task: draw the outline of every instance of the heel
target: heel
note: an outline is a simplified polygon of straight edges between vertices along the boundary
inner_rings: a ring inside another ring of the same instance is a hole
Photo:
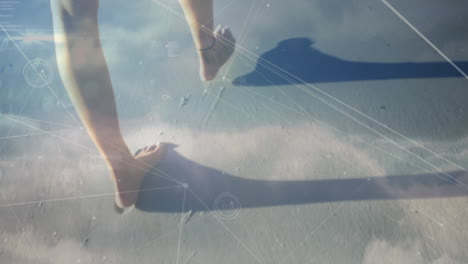
[[[128,207],[124,207],[124,208],[118,206],[116,202],[114,202],[114,211],[119,214],[124,215],[129,213],[134,210],[135,206],[135,204],[132,205]]]

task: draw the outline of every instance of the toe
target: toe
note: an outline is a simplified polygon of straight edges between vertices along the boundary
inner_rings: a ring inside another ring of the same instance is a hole
[[[140,154],[140,153],[144,150],[140,148],[140,149],[137,150],[134,154],[134,156],[136,156]]]
[[[151,145],[148,149],[148,152],[154,151],[157,147],[156,144]]]
[[[213,32],[216,34],[217,33],[221,31],[222,30],[222,26],[219,24],[218,24]]]

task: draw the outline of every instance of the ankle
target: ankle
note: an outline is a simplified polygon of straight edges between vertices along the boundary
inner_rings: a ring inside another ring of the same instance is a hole
[[[200,46],[198,47],[198,51],[202,51],[201,52],[209,50],[213,48],[214,48],[216,40],[214,36],[211,34],[203,38],[200,42]]]
[[[112,155],[105,157],[105,160],[109,168],[114,171],[119,171],[123,169],[125,169],[132,165],[135,161],[135,158],[132,156],[122,155],[118,154],[120,155]]]

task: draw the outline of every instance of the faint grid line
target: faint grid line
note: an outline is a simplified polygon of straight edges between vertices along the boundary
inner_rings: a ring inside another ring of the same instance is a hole
[[[259,95],[268,99],[269,99],[278,105],[284,107],[289,108],[290,110],[309,118],[313,121],[317,122],[324,126],[336,131],[344,135],[348,134],[339,129],[327,124],[324,122],[314,117],[308,112],[298,105],[296,106],[302,111],[299,111],[293,108],[286,105],[284,105],[271,98],[259,93],[258,95]],[[374,148],[374,149],[383,153],[399,161],[404,162],[417,168],[422,170],[423,171],[430,171],[407,160],[405,160],[377,146],[359,138],[356,138],[359,142],[367,145],[370,147]],[[287,98],[291,99],[294,104],[297,104],[292,99],[286,96]],[[252,91],[250,92],[254,93],[256,92]],[[283,120],[287,122],[289,121],[287,120]]]
[[[368,125],[347,113],[345,111],[330,103],[324,99],[316,95],[311,93],[314,97],[318,99],[322,102],[328,105],[337,111],[348,117],[350,119],[361,125],[371,131],[375,133],[381,137],[388,140],[388,141],[412,156],[413,156],[424,163],[437,170],[449,178],[458,183],[459,186],[468,191],[468,186],[454,177],[450,175],[432,163],[414,153],[403,146],[382,133],[378,132],[377,130],[372,128]],[[417,145],[422,146],[414,141],[409,139],[412,143]],[[437,174],[437,177],[447,180],[447,179]],[[392,130],[390,127],[384,126],[390,130]],[[435,153],[431,151],[425,148],[427,151]],[[443,157],[438,154],[438,156]],[[445,157],[444,159],[448,161]],[[406,136],[403,137],[407,138]]]
[[[285,76],[286,74],[310,87],[318,92],[350,109],[371,121],[411,142],[413,144],[421,148],[466,172],[468,171],[431,150],[414,141],[393,129],[385,125],[373,118],[367,115],[353,107],[334,97],[311,84],[310,84],[279,67],[259,57],[257,62],[260,64],[262,60],[265,61],[264,67],[273,73],[287,81],[297,88],[314,97],[350,119],[387,140],[394,145],[440,172],[468,190],[466,185],[442,170],[433,164],[429,162],[390,138],[374,129],[369,126],[332,103],[322,97],[303,87],[294,83],[289,77]],[[447,180],[441,176],[437,177]],[[273,68],[279,69],[277,71]]]
[[[456,182],[465,189],[468,190],[468,186],[454,177],[445,172],[441,169],[432,163],[414,153],[403,146],[382,133],[378,132],[377,130],[372,128],[368,125],[341,109],[317,95],[312,93],[305,89],[305,91],[327,105],[359,124],[383,138],[412,156],[413,156],[424,163],[437,170],[449,178]],[[420,144],[412,140],[407,137],[383,124],[367,115],[352,107],[342,102],[342,104],[355,111],[365,116],[369,119],[374,121],[382,126],[406,139],[410,142],[441,158],[446,161],[453,165],[457,166],[466,172],[468,172],[463,168],[459,167],[459,166],[438,154],[426,148]],[[445,180],[448,180],[441,176],[437,176]],[[334,99],[338,101],[338,99]]]
[[[304,243],[307,239],[309,235],[312,235],[319,230],[319,228],[326,224],[336,212],[337,212],[343,207],[345,203],[343,202],[338,206],[320,223],[308,234],[306,234],[306,238],[294,248],[290,251],[290,253],[279,263],[282,264],[286,261],[287,258],[293,254],[293,252],[297,250],[300,246],[304,244]],[[357,186],[353,193],[355,193],[365,184],[369,183],[370,181],[369,179],[369,181],[361,183],[359,186]]]
[[[409,161],[403,159],[372,144],[366,141],[359,139],[359,141],[371,147],[384,153],[393,158],[411,165],[422,170],[423,171],[427,172],[430,170],[424,168]],[[288,108],[293,111],[300,114],[307,115],[312,115],[307,112],[301,107],[297,105],[304,113],[300,112],[293,108],[282,104],[260,93],[251,90],[252,93],[255,93],[272,101],[276,103],[281,106]],[[233,104],[229,101],[224,98],[219,99],[236,110],[244,112],[245,116],[247,113],[242,109]],[[346,133],[317,119],[318,118],[310,117],[313,120],[320,123],[325,126],[342,133],[346,135]],[[276,112],[262,104],[266,109],[271,111],[278,116],[281,116]],[[290,121],[286,119],[281,119],[286,122],[290,124]],[[451,178],[456,179],[446,173],[444,174],[448,175],[450,179]],[[439,176],[437,176],[445,180],[448,180],[440,176]],[[248,89],[247,87],[244,89]],[[399,146],[396,142],[397,146]]]
[[[177,11],[172,8],[167,6],[163,1],[159,0],[153,0],[151,1],[161,6],[167,10],[171,12],[182,20],[186,21],[189,20],[190,20],[190,22],[196,25],[199,29],[204,31],[207,32],[212,33],[214,32],[211,32],[203,26],[192,19],[186,18],[183,13]],[[222,36],[218,36],[219,38],[218,40],[228,46],[234,48],[234,46],[226,39]]]
[[[0,140],[10,139],[17,138],[21,138],[30,136],[43,135],[47,135],[49,133],[61,132],[71,130],[76,129],[78,128],[67,128],[65,129],[55,130],[51,131],[36,133],[25,134],[12,136],[0,137]]]
[[[327,102],[325,102],[321,99],[318,99],[332,107],[336,110],[338,110]],[[341,112],[353,120],[356,121],[356,120],[352,118],[348,115],[347,115],[340,110],[338,111]],[[416,155],[416,157],[417,157],[422,160],[426,162],[427,164],[428,162]],[[316,95],[312,94],[310,95],[312,95],[317,98],[319,98]],[[445,173],[448,177],[452,177],[451,176]],[[323,91],[319,90],[320,92],[324,93]],[[331,98],[334,98],[335,100],[339,100],[333,97]],[[435,167],[435,166],[429,163],[430,165]],[[407,149],[403,147],[404,151],[405,150]],[[410,153],[415,155],[414,153],[410,152]],[[394,143],[396,142],[390,141]],[[168,9],[170,8],[165,7]],[[383,136],[382,134],[379,135]],[[355,111],[357,111],[356,109]],[[362,125],[362,122],[361,123]]]
[[[10,117],[5,116],[5,115],[0,113],[0,117],[1,116],[10,120],[18,123],[30,128],[40,131],[49,135],[53,137],[55,137],[69,143],[71,143],[82,148],[84,148],[88,150],[92,150],[91,149],[90,147],[72,142],[71,141],[47,131],[35,127],[14,119]],[[165,173],[157,168],[153,168],[153,169],[148,172],[148,173],[168,180],[178,184],[182,185],[183,183]],[[164,177],[159,174],[152,173],[152,171],[155,171],[163,174],[165,176]],[[133,167],[142,169],[142,167],[136,166]],[[148,164],[143,162],[142,163],[148,166]]]
[[[444,225],[444,224],[440,222],[431,216],[420,210],[418,210],[411,208],[411,205],[409,208],[414,210],[418,213],[422,215],[438,225],[439,227],[443,227]]]
[[[9,117],[6,117],[2,114],[0,112],[0,116],[4,116],[4,117],[11,120],[24,125],[25,126],[32,128],[39,131],[44,132],[48,134],[53,137],[60,139],[68,143],[78,146],[87,150],[93,149],[87,146],[76,143],[59,136],[43,130],[32,126],[21,122],[21,121],[16,120]],[[153,170],[149,170],[148,173],[168,180],[181,185],[184,184],[171,176],[167,176],[167,178],[166,178],[160,175],[152,173]],[[145,169],[142,167],[133,165],[134,168]],[[148,164],[141,162],[144,164],[148,166],[150,166]]]
[[[237,236],[237,235],[230,230],[218,216],[214,213],[212,211],[206,204],[203,200],[200,199],[198,195],[196,195],[189,187],[189,190],[202,204],[210,213],[211,214],[219,221],[232,236],[236,239],[238,243],[252,255],[258,263],[263,264],[263,262],[259,260],[259,259],[250,249],[250,248],[245,245]]]
[[[137,248],[134,248],[133,251],[135,251],[138,249],[142,249],[140,248],[146,247],[149,242],[154,242],[170,234],[179,230],[180,229],[176,227],[169,231],[168,231],[165,233],[151,239],[145,242],[145,244]],[[203,219],[202,217],[197,217],[199,218],[191,220],[187,223],[183,225],[187,226],[192,225]]]
[[[16,219],[18,227],[19,226],[19,231],[24,231],[25,229],[23,225],[23,224],[20,219],[17,215],[13,208],[14,207],[8,207],[11,212],[14,216],[15,220]],[[30,246],[31,246],[31,242],[28,236],[26,236],[26,241],[29,245]]]
[[[380,0],[396,15],[406,24],[417,34],[430,46],[441,56],[455,69],[466,79],[468,79],[468,77],[466,73],[461,69],[449,58],[438,48],[426,37],[414,26],[400,13],[390,4],[385,0]]]
[[[215,19],[228,7],[233,3],[235,2],[234,0],[230,0],[227,4],[220,9],[218,11],[214,16],[213,19]]]
[[[248,25],[250,21],[255,6],[256,0],[252,0],[252,3],[246,18],[245,17],[245,22],[242,29],[240,34],[238,40],[236,41],[238,46],[241,46],[242,43],[245,39],[247,35]],[[224,67],[223,76],[226,76],[230,70],[232,63],[233,60],[231,58]],[[257,14],[260,9],[258,7],[254,16]]]
[[[408,205],[409,209],[417,211],[417,212],[427,218],[431,221],[438,225],[441,229],[443,228],[450,229],[455,232],[460,233],[465,232],[465,230],[460,230],[456,228],[448,222],[449,220],[453,220],[453,217],[447,219],[447,224],[445,224],[439,221],[433,217],[424,212],[419,209],[414,209],[412,206]],[[388,215],[387,218],[389,218]]]
[[[321,93],[339,103],[343,105],[349,109],[354,111],[384,128],[394,133],[407,140],[413,144],[425,150],[439,158],[464,171],[467,172],[465,169],[451,161],[429,149],[414,141],[393,129],[387,126],[349,105],[340,100],[325,92],[313,85],[306,82],[300,78],[277,66],[265,60],[246,49],[239,46],[240,52],[249,59],[254,60],[255,58],[259,59],[257,63],[263,66],[273,73],[291,83],[292,85],[309,94],[343,114],[354,121],[357,122],[342,110],[338,110],[334,105],[323,99],[312,93],[308,90],[298,85],[279,72],[280,71],[305,84],[315,90]],[[380,133],[377,134],[386,139],[390,142],[395,145],[419,159],[427,163],[427,161]],[[432,166],[437,169],[433,164],[429,163]],[[443,172],[446,175],[451,178],[451,176]],[[275,67],[278,71],[274,71]]]
[[[42,80],[47,86],[49,90],[55,98],[56,98],[66,111],[76,124],[79,126],[81,124],[75,118],[73,115],[64,104],[62,101],[53,90],[50,85],[43,77],[39,72],[35,66],[34,66],[26,55],[22,50],[17,44],[16,42],[5,29],[1,23],[0,27],[5,33],[10,40],[26,60],[28,64],[30,64],[33,70],[39,75]]]
[[[381,151],[390,156],[396,159],[409,164],[424,171],[430,171],[428,170],[423,168],[411,162],[402,159],[392,154],[365,141],[359,140],[362,142],[376,149]],[[383,135],[381,135],[377,132],[374,132],[378,135],[390,141],[390,142],[406,152],[408,152],[404,147]],[[313,117],[309,117],[312,119],[319,122],[327,127],[328,127],[344,134],[346,134],[346,133],[334,127],[329,125],[324,122],[317,119]],[[301,113],[293,108],[283,105],[282,104],[277,102],[277,105],[278,104],[288,108],[299,113]],[[255,93],[264,97],[269,98],[269,97],[266,96],[260,93],[253,91],[250,92]],[[455,179],[455,178],[444,172],[441,172],[446,175],[450,178]],[[301,107],[295,103],[301,110],[305,112],[305,110]],[[271,82],[269,79],[262,75],[260,75],[264,78],[270,82]],[[374,131],[372,129],[367,127],[367,125],[362,125],[372,131]],[[447,180],[441,176],[437,176],[440,178]],[[359,123],[361,121],[356,121],[351,118],[354,121]],[[270,98],[273,101],[276,102],[276,101]],[[343,115],[347,116],[347,113]],[[293,102],[295,101],[290,98]],[[417,155],[416,157],[420,159]],[[246,89],[251,90],[247,88],[246,86]],[[312,96],[316,97],[318,99],[315,95]],[[274,110],[268,109],[272,111]],[[227,99],[226,102],[228,102]]]
[[[254,245],[257,252],[260,251],[258,244],[259,243],[256,243],[252,235],[242,222],[239,223],[244,230],[246,232],[249,239],[250,243]]]
[[[25,116],[16,115],[8,114],[3,113],[3,115],[11,116],[11,117],[27,119],[39,122],[55,125],[68,127],[71,128],[77,128],[66,124],[61,124],[44,120],[35,118],[33,118]]]
[[[22,114],[26,108],[27,104],[29,101],[32,93],[32,89],[30,89],[25,97],[25,99],[23,104],[18,114]],[[15,127],[11,127],[13,128],[10,128],[7,134],[9,136],[10,136]],[[3,147],[6,141],[3,141],[0,145],[0,150]],[[10,105],[11,107],[11,104]]]
[[[257,63],[263,66],[273,73],[289,82],[295,87],[316,98],[320,101],[331,107],[348,118],[357,123],[372,131],[396,146],[406,152],[441,172],[443,174],[455,181],[458,181],[460,185],[464,186],[464,184],[462,183],[431,163],[394,141],[388,137],[365,124],[331,103],[313,93],[309,90],[298,85],[283,74],[279,72],[283,72],[295,79],[300,81],[313,89],[353,111],[376,123],[382,127],[400,136],[419,147],[420,147],[441,159],[467,172],[467,171],[449,160],[423,146],[376,120],[353,107],[325,92],[313,85],[306,82],[298,77],[279,67],[265,60],[239,45],[237,51],[249,59],[254,61],[258,59]],[[158,3],[176,15],[182,18],[184,16],[166,6],[157,0],[152,0],[157,3]],[[200,25],[196,25],[203,30],[205,30]],[[220,40],[229,44],[221,38]]]
[[[176,185],[172,186],[155,188],[152,188],[136,190],[119,192],[103,193],[99,194],[89,195],[70,197],[51,199],[38,200],[34,201],[24,202],[14,203],[4,204],[0,204],[0,208],[5,207],[10,207],[24,205],[53,202],[61,201],[74,200],[82,199],[91,198],[121,194],[140,192],[146,192],[160,190],[176,188],[181,187],[180,185]]]
[[[186,189],[184,185],[184,190],[182,206],[180,221],[179,230],[178,242],[177,253],[176,264],[179,264],[180,248],[181,244],[181,240],[183,228],[184,213],[185,207],[186,195],[187,187]]]
[[[274,87],[277,89],[297,107],[302,111],[299,111],[294,108],[287,105],[281,103],[261,93],[247,87],[243,88],[247,90],[252,94],[256,94],[269,100],[281,106],[289,109],[299,114],[307,116],[314,121],[319,123],[326,127],[341,133],[347,136],[347,133],[320,120],[307,111],[297,103],[285,93],[269,79],[262,74],[263,73],[257,72]],[[427,172],[428,170],[421,167],[407,160],[403,160],[403,159],[383,149],[372,144],[367,141],[358,138],[359,142],[363,143],[393,158],[411,165],[422,170]],[[242,89],[241,87],[240,91],[243,92]],[[240,58],[245,61],[241,56]]]

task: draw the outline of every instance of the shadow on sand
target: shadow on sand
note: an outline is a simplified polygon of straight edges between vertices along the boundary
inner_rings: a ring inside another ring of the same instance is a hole
[[[431,78],[454,77],[464,77],[448,63],[444,62],[404,63],[382,63],[360,62],[347,61],[321,52],[313,47],[314,42],[306,38],[293,38],[282,41],[273,49],[261,55],[258,59],[255,71],[236,78],[233,82],[234,85],[241,86],[258,86],[281,85],[312,83],[338,82],[368,80],[408,79],[413,78]],[[468,62],[453,62],[463,70],[468,70]]]
[[[273,181],[251,180],[227,174],[221,171],[198,164],[183,157],[174,150],[175,145],[170,145],[166,156],[161,163],[158,169],[178,181],[188,184],[185,200],[184,211],[205,211],[241,208],[248,208],[345,201],[408,199],[468,196],[468,190],[461,184],[454,183],[455,181],[468,183],[468,175],[460,171],[448,173],[454,178],[449,178],[445,175],[441,174],[409,175],[381,177],[368,179],[364,178],[326,180],[292,181]],[[185,188],[180,185],[178,187],[161,190],[141,191],[137,206],[140,210],[158,212],[181,212]],[[148,189],[169,186],[178,186],[173,182],[154,175],[146,178],[141,189]],[[155,171],[157,175],[162,173]]]

